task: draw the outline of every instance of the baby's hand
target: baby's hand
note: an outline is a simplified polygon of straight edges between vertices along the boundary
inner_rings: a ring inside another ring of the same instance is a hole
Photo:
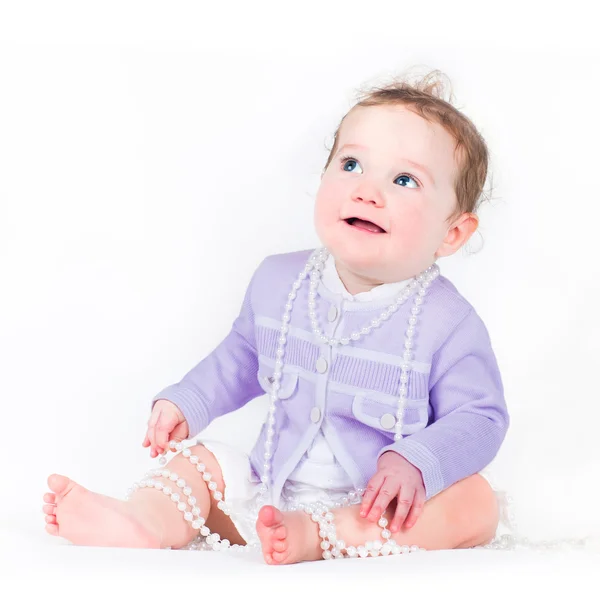
[[[189,433],[189,428],[187,422],[179,408],[170,401],[161,399],[155,403],[148,423],[148,427],[146,435],[142,445],[144,447],[151,446],[150,457],[154,458],[161,454],[168,449],[168,443],[172,440],[178,442],[188,437]]]
[[[400,528],[410,510],[406,524],[407,529],[413,526],[422,512],[426,493],[421,471],[399,454],[393,451],[387,451],[379,457],[377,473],[370,479],[362,500],[360,515],[374,522],[378,520],[394,497],[398,498],[396,512],[389,529],[393,532],[397,532]]]

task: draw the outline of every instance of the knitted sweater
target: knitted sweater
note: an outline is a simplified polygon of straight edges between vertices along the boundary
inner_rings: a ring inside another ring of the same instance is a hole
[[[376,471],[378,457],[389,449],[401,454],[422,472],[427,500],[458,481],[482,470],[494,459],[507,433],[509,420],[501,376],[486,327],[474,309],[448,279],[439,274],[428,289],[417,322],[408,381],[401,440],[394,441],[395,414],[398,403],[404,337],[413,304],[412,296],[378,328],[348,345],[331,346],[320,341],[312,331],[308,311],[308,278],[304,280],[294,301],[287,337],[276,417],[271,482],[272,502],[277,503],[288,475],[293,471],[320,430],[324,435],[335,456],[356,487],[364,487]],[[160,391],[152,400],[168,399],[181,408],[193,438],[218,416],[234,411],[270,389],[283,311],[292,284],[312,253],[312,249],[267,256],[253,273],[239,312],[230,331],[214,350],[175,383]],[[364,302],[353,302],[327,289],[321,281],[317,289],[317,319],[326,335],[346,336],[366,325],[392,303],[397,293]],[[255,471],[262,476],[266,428],[264,424],[249,458]]]

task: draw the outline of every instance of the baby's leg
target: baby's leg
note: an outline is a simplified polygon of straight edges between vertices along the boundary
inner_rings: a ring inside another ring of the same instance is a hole
[[[497,501],[492,489],[484,478],[477,474],[454,484],[425,503],[422,513],[414,526],[407,530],[404,526],[397,532],[392,534],[392,539],[399,545],[416,546],[430,550],[466,548],[489,542],[494,536],[499,520]],[[304,511],[282,512],[271,506],[265,506],[259,513],[257,528],[265,561],[270,564],[285,564],[322,558],[323,549],[319,546],[322,540],[318,535],[319,526]],[[332,510],[337,538],[343,539],[346,545],[357,547],[369,541],[385,541],[381,536],[382,529],[377,523],[360,516],[360,504]],[[384,515],[390,524],[397,504],[392,502]]]
[[[61,536],[78,545],[159,548],[169,547],[178,548],[185,546],[200,533],[191,527],[170,497],[155,488],[138,488],[127,502],[92,492],[63,476],[51,475],[47,481],[52,492],[44,495],[46,519],[48,533]],[[216,506],[217,502],[210,494],[202,475],[188,459],[179,454],[172,459],[165,468],[181,477],[191,489],[201,516],[211,530],[234,543],[245,544],[230,519]],[[190,447],[191,452],[203,463],[217,485],[217,490],[224,494],[224,486],[221,470],[214,456],[203,445]],[[182,493],[174,482],[156,477],[175,491]]]

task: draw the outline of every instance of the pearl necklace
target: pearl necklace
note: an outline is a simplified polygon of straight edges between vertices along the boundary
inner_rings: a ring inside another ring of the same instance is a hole
[[[256,504],[256,512],[267,502],[272,464],[272,456],[276,403],[279,398],[280,380],[282,376],[284,349],[286,342],[293,302],[304,279],[310,273],[311,279],[308,304],[309,314],[313,331],[321,341],[331,346],[346,345],[369,333],[392,316],[415,290],[419,288],[412,307],[405,341],[394,440],[400,440],[407,392],[408,372],[411,367],[413,339],[418,314],[428,287],[439,274],[439,268],[434,264],[415,278],[380,316],[372,320],[371,324],[343,338],[329,337],[322,332],[318,324],[315,308],[316,291],[328,253],[325,248],[314,250],[305,267],[293,284],[286,303],[281,325],[272,384],[269,394],[270,403],[266,422],[267,428],[262,477]],[[382,516],[377,523],[382,529],[381,535],[384,541],[367,542],[364,546],[346,546],[343,540],[337,538],[330,509],[360,503],[364,488],[351,491],[339,501],[328,504],[321,502],[297,505],[297,509],[304,510],[319,527],[324,559],[362,557],[415,552],[421,550],[418,546],[399,546],[391,537],[391,533],[387,528],[388,520]],[[189,488],[183,478],[167,469],[155,469],[147,473],[147,477],[161,477],[177,483],[187,501],[182,500],[179,493],[155,479],[144,479],[129,489],[127,498],[139,487],[154,487],[169,496],[183,514],[183,518],[206,539],[202,542],[189,544],[189,549],[203,549],[245,551],[260,550],[260,544],[233,545],[227,540],[220,540],[219,534],[209,532]],[[169,450],[180,452],[191,462],[202,475],[218,504],[218,508],[229,516],[230,509],[205,466],[188,448],[183,449],[183,444],[170,441]],[[164,454],[159,460],[161,465],[167,464]],[[187,510],[186,501],[191,510]]]

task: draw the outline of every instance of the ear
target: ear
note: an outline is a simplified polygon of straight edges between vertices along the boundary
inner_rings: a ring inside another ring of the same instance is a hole
[[[463,246],[469,239],[478,227],[479,221],[478,217],[472,213],[463,213],[454,221],[448,230],[446,235],[442,243],[435,254],[435,258],[449,256],[453,254]]]

